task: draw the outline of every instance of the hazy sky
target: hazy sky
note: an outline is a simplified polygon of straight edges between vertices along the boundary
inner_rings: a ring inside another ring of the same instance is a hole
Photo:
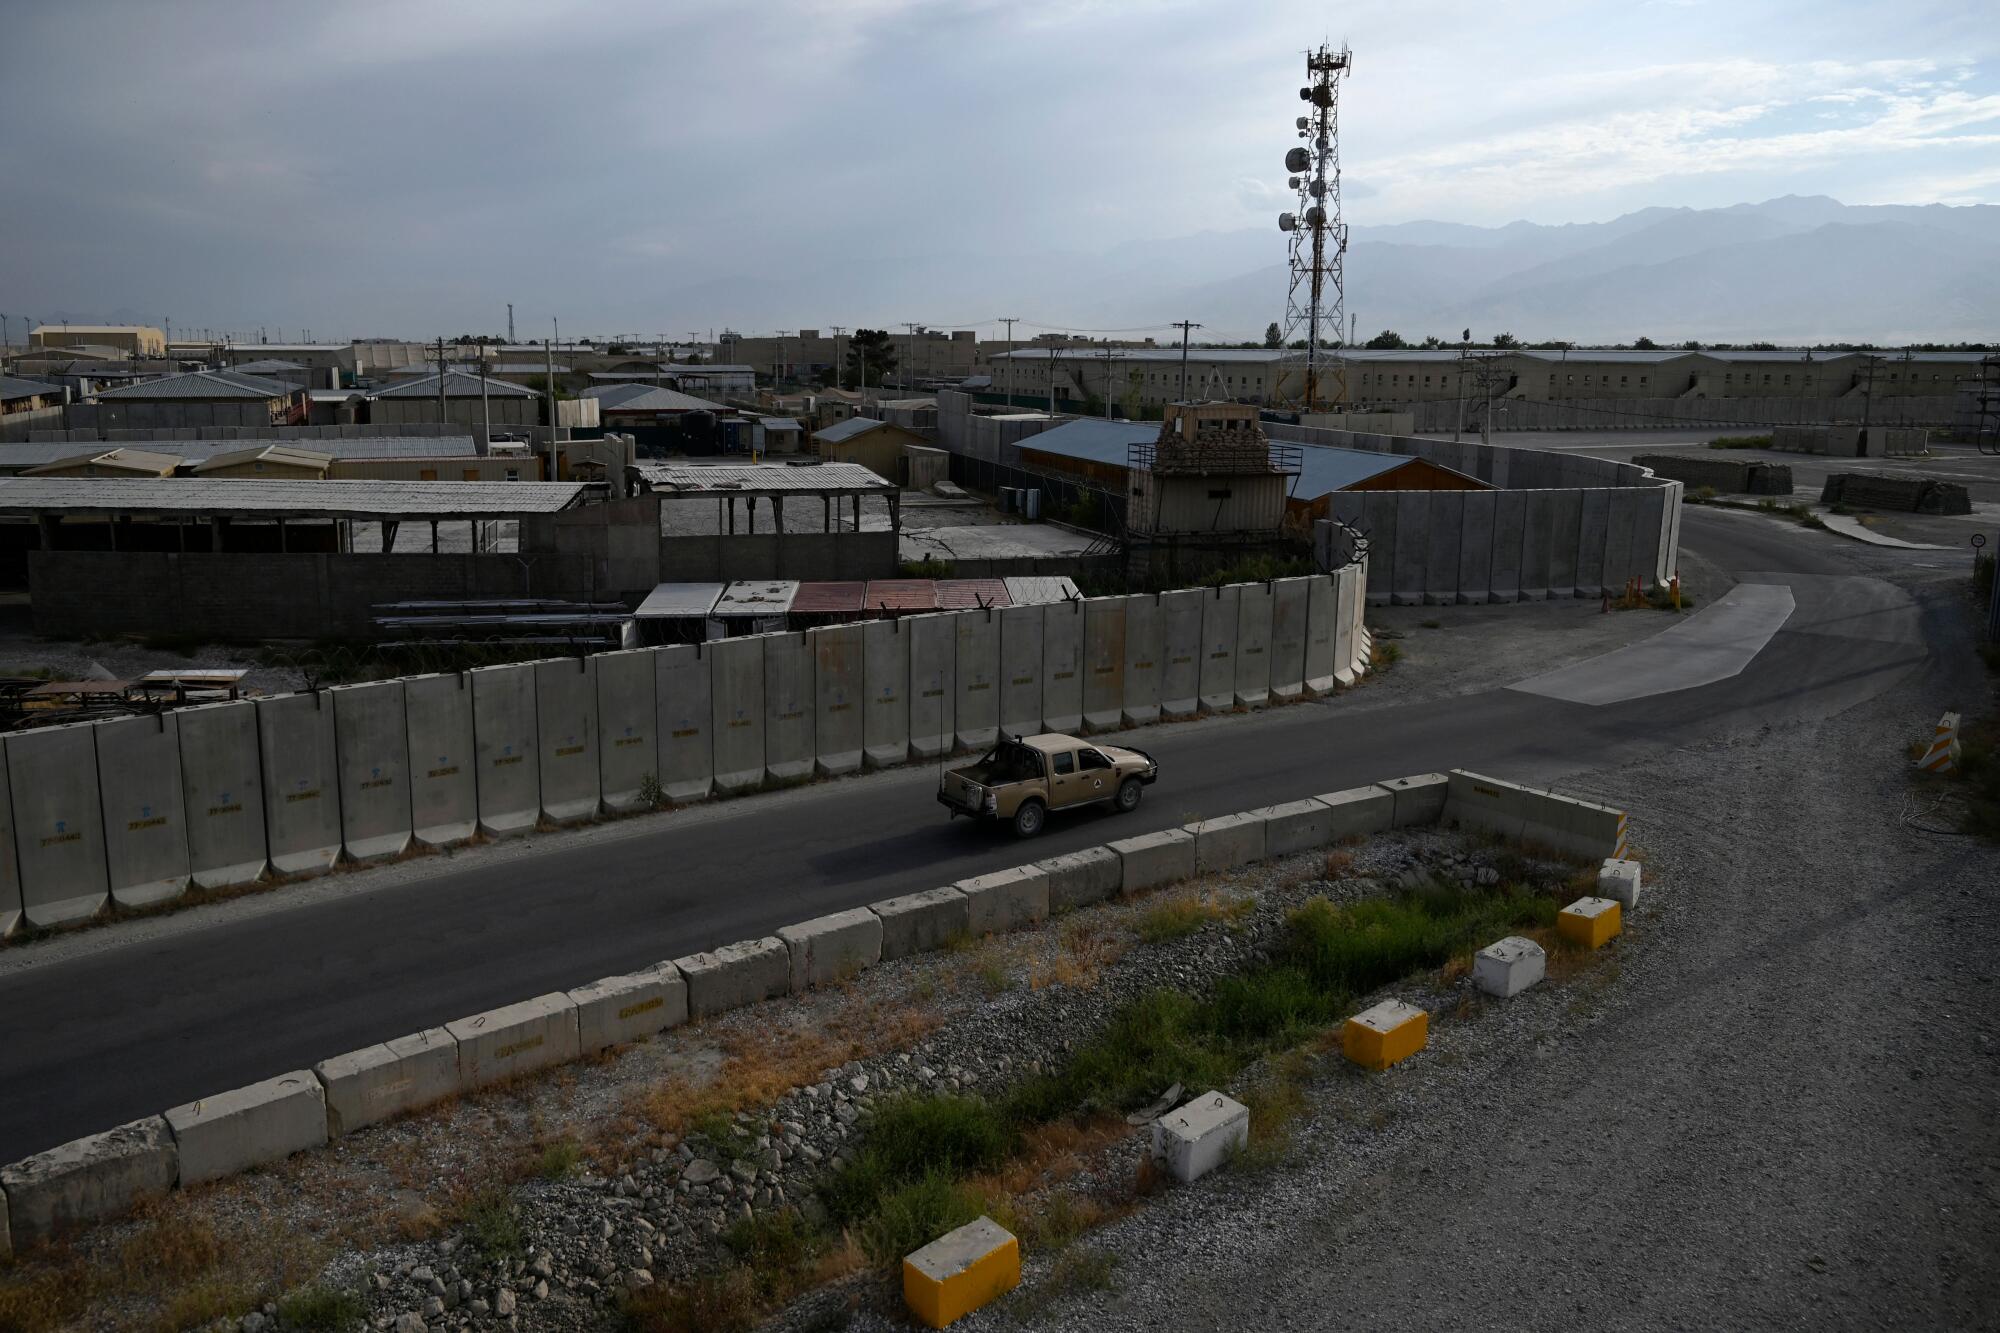
[[[508,299],[526,332],[560,314],[566,331],[685,331],[728,321],[731,287],[858,267],[1084,251],[1218,230],[1275,230],[1305,45],[1327,37],[1354,45],[1356,69],[1342,96],[1348,220],[1357,227],[1426,217],[1481,224],[1602,220],[1644,205],[1723,205],[1788,193],[1829,194],[1848,203],[2000,202],[2000,31],[1989,3],[1624,0],[1613,3],[1113,3],[1106,0],[725,0],[244,3],[78,1],[9,6],[0,59],[0,306],[12,319],[68,312],[240,329],[262,322],[330,337],[502,329]],[[802,323],[893,314],[802,310]]]

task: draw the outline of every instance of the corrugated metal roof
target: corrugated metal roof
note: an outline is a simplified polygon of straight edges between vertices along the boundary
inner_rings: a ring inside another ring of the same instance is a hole
[[[707,617],[724,591],[725,585],[719,583],[660,583],[648,594],[634,614],[638,618],[688,618]]]
[[[178,399],[183,400],[204,400],[227,399],[247,400],[281,398],[297,391],[293,385],[233,371],[197,371],[171,375],[101,392],[97,396],[101,398],[132,400]]]
[[[670,388],[647,384],[628,384],[589,389],[587,395],[598,399],[601,412],[677,412],[700,411],[718,412],[728,410],[721,404],[695,397]]]
[[[446,398],[477,398],[481,396],[483,382],[485,394],[490,397],[539,397],[538,391],[517,384],[488,377],[482,381],[479,375],[453,369],[449,374],[445,388]],[[371,398],[435,398],[438,394],[438,374],[433,373],[402,381],[372,392]]]
[[[935,584],[936,603],[939,610],[967,609],[979,607],[1000,608],[1011,606],[1012,602],[1004,580],[995,578],[977,579],[938,580]]]
[[[859,612],[864,608],[864,599],[868,585],[859,581],[803,582],[799,584],[790,608],[793,613],[825,614],[830,613]]]
[[[267,375],[273,372],[289,372],[306,370],[304,366],[292,361],[271,358],[237,364],[233,369],[244,374],[255,375]]]
[[[927,611],[936,609],[938,605],[935,581],[926,579],[899,579],[895,580],[873,580],[867,584],[864,599],[864,608],[871,610],[909,611]]]
[[[199,440],[151,439],[110,442],[94,441],[0,443],[0,467],[27,466],[62,458],[80,457],[99,449],[121,447],[174,455],[190,461],[202,461],[220,454],[273,446],[286,446],[346,459],[435,457],[457,458],[474,456],[479,452],[469,436],[367,436],[363,437],[279,439],[263,437],[228,440]]]
[[[37,396],[49,396],[60,397],[62,393],[61,386],[33,380],[0,375],[0,401],[10,401]]]
[[[756,494],[784,491],[889,491],[897,488],[859,464],[834,463],[794,466],[782,464],[721,465],[644,461],[635,466],[640,477],[651,489],[681,493]]]
[[[1081,594],[1072,579],[1065,576],[1013,576],[1003,579],[1011,602],[1015,606],[1046,604],[1078,599]]]
[[[63,468],[86,464],[93,467],[160,477],[169,475],[184,462],[179,456],[125,447],[93,452],[90,448],[71,445],[72,453],[42,466],[49,468]],[[30,469],[29,475],[42,469]]]
[[[796,581],[769,580],[765,581],[738,581],[727,585],[710,613],[718,618],[755,617],[782,615],[789,611],[799,586]]]
[[[325,472],[334,462],[332,455],[285,444],[273,444],[259,447],[254,446],[216,454],[194,466],[193,470],[196,475],[259,461],[274,465],[315,469]]]
[[[1129,444],[1152,441],[1158,434],[1157,423],[1086,420],[1077,420],[1016,442],[1014,448],[1118,467],[1127,466]],[[1300,445],[1301,475],[1291,494],[1293,499],[1307,500],[1351,486],[1414,462],[1410,457],[1316,445]]]
[[[1300,447],[1301,472],[1289,495],[1292,499],[1308,501],[1399,469],[1418,461],[1408,456],[1365,452],[1307,445]]]
[[[882,427],[889,423],[862,416],[854,416],[824,428],[814,433],[814,439],[830,443],[839,443]]]
[[[321,516],[450,518],[554,513],[577,503],[585,488],[581,483],[379,481],[375,480],[283,480],[173,477],[155,478],[12,478],[0,480],[0,513],[19,515],[47,511],[88,514],[249,514]]]
[[[1013,443],[1013,447],[1121,467],[1126,466],[1129,444],[1154,442],[1160,434],[1160,423],[1117,420],[1077,419]]]

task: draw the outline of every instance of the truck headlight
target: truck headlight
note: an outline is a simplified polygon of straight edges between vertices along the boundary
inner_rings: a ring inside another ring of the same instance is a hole
[[[992,792],[985,795],[982,807],[983,812],[989,814],[997,813],[997,798]]]

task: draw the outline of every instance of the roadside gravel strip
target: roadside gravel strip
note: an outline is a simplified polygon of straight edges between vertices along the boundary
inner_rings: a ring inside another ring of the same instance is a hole
[[[1631,812],[1657,893],[1644,900],[1618,958],[1618,977],[1588,1004],[1529,1004],[1481,1019],[1477,1049],[1454,1061],[1445,1024],[1438,1047],[1382,1077],[1378,1095],[1395,1116],[1379,1134],[1360,1136],[1323,1111],[1304,1135],[1305,1161],[1290,1175],[1206,1181],[1097,1233],[1085,1243],[1124,1256],[1114,1290],[1059,1301],[1033,1326],[1064,1330],[1306,1328],[1994,1327],[2000,1324],[2000,1142],[1992,1123],[2000,1097],[2000,861],[1989,844],[1917,831],[1901,820],[1908,776],[1902,747],[1945,707],[1984,696],[1950,586],[1912,575],[1933,656],[1927,669],[1876,699],[1834,717],[1754,727],[1571,780],[1581,795],[1617,794]],[[1004,1326],[998,1309],[960,1325],[969,1330]]]

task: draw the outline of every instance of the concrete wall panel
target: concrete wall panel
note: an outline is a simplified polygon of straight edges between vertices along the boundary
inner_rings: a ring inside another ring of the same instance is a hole
[[[863,625],[863,757],[868,766],[879,768],[901,764],[909,758],[911,709],[910,686],[912,634],[903,619],[868,622]]]
[[[1126,675],[1126,634],[1128,597],[1099,597],[1083,602],[1084,638],[1082,657],[1082,724],[1087,729],[1100,732],[1118,729],[1122,725]]]
[[[816,770],[823,775],[838,775],[859,771],[863,759],[866,703],[864,627],[859,623],[811,629],[806,635],[813,663],[815,722]]]
[[[1558,512],[1558,492],[1539,490],[1517,493],[1522,497],[1524,509],[1521,551],[1519,563],[1519,595],[1522,600],[1542,600],[1550,596],[1550,577],[1554,527]],[[1566,585],[1562,590],[1566,596],[1569,590]]]
[[[1642,493],[1635,489],[1621,489],[1608,492],[1605,551],[1604,584],[1614,593],[1620,592],[1628,579],[1643,572],[1633,559]],[[1651,572],[1649,559],[1645,573]]]
[[[529,663],[476,669],[469,674],[472,690],[479,829],[493,836],[529,832],[539,819],[541,807],[534,669]]]
[[[1165,616],[1161,597],[1150,594],[1135,594],[1125,598],[1124,696],[1121,708],[1123,720],[1127,725],[1144,725],[1157,721],[1161,713],[1165,675]]]
[[[1427,536],[1426,567],[1423,603],[1427,605],[1448,605],[1456,603],[1465,493],[1434,491],[1419,493],[1427,500],[1429,529]]]
[[[1282,700],[1296,699],[1303,694],[1311,587],[1315,582],[1330,587],[1329,575],[1280,579],[1272,587],[1272,616],[1270,640],[1270,692],[1274,698]]]
[[[1201,707],[1208,710],[1226,710],[1234,705],[1237,619],[1240,601],[1240,585],[1220,587],[1197,592],[1202,608],[1201,649],[1198,693]]]
[[[630,650],[598,654],[594,657],[599,785],[602,802],[608,811],[634,810],[644,804],[641,792],[648,775],[658,779],[659,766],[656,650]]]
[[[999,727],[1005,734],[1020,736],[1039,733],[1042,729],[1043,629],[1044,609],[1042,605],[1006,608],[999,612],[1000,682]]]
[[[170,900],[186,890],[190,871],[181,781],[177,718],[172,713],[155,716],[123,718],[99,723],[94,727],[103,813],[107,873],[112,899],[121,905],[136,906]]]
[[[1515,602],[1520,600],[1520,579],[1527,492],[1503,491],[1494,493],[1494,509],[1489,578],[1490,600],[1497,602]]]
[[[1335,649],[1340,614],[1338,589],[1344,577],[1353,582],[1344,568],[1329,575],[1307,580],[1306,633],[1304,649],[1304,686],[1314,694],[1326,694],[1335,686],[1338,661]]]
[[[940,613],[908,617],[900,621],[909,640],[909,739],[911,752],[919,758],[932,758],[948,753],[955,743],[957,686],[955,666],[957,655],[957,614]]]
[[[1364,588],[1369,576],[1360,567],[1349,566],[1335,574],[1332,666],[1335,679],[1342,685],[1352,684],[1357,675],[1362,652],[1359,640],[1359,629],[1363,620],[1365,603]]]
[[[764,654],[765,748],[765,773],[772,781],[797,781],[812,777],[816,756],[813,652],[803,632],[760,635]]]
[[[45,926],[86,918],[100,910],[108,900],[108,882],[93,728],[87,723],[16,732],[6,738],[6,755],[19,866],[21,900],[25,919],[30,925]]]
[[[955,636],[954,678],[955,682],[954,718],[957,743],[967,749],[983,750],[991,745],[996,737],[1000,715],[1001,629],[998,610],[983,609],[958,612],[952,617]]]
[[[709,643],[705,649],[711,664],[712,718],[715,787],[720,793],[755,788],[763,783],[765,756],[764,726],[765,714],[764,646],[760,638],[748,637]]]
[[[1391,602],[1397,605],[1422,605],[1427,584],[1426,579],[1431,539],[1431,492],[1393,492],[1396,501],[1395,540],[1392,557],[1394,571]]]
[[[659,762],[657,778],[666,798],[680,803],[707,798],[714,786],[717,767],[717,737],[720,733],[719,713],[713,707],[712,672],[718,668],[713,646],[677,645],[660,649],[653,657]],[[756,743],[756,766],[761,774],[761,736]],[[761,698],[756,713],[761,718]]]
[[[267,863],[261,764],[256,707],[251,701],[236,701],[179,710],[176,715],[182,766],[181,781],[192,877],[197,886],[215,888],[253,882],[263,874]]]
[[[1042,730],[1075,734],[1082,726],[1084,679],[1082,667],[1085,627],[1085,603],[1079,599],[1043,605],[1042,638],[1043,642],[1042,679]]]
[[[1611,491],[1603,488],[1581,491],[1574,585],[1577,596],[1591,598],[1600,597],[1605,587],[1607,572],[1605,561],[1608,539]]]
[[[1370,605],[1389,605],[1397,588],[1397,558],[1401,548],[1400,527],[1401,497],[1397,492],[1361,492],[1364,502],[1363,530],[1368,539],[1369,565],[1367,599]]]
[[[409,847],[413,834],[404,683],[394,680],[330,689],[326,693],[334,711],[343,843],[350,858],[361,860],[399,855]]]
[[[1554,491],[1554,512],[1550,527],[1549,594],[1551,598],[1579,596],[1577,569],[1583,492],[1573,489]]]
[[[0,750],[0,940],[4,940],[18,928],[23,919],[17,853],[15,843],[11,794],[8,787],[4,750]]]
[[[455,672],[411,677],[403,679],[412,831],[416,839],[429,846],[446,846],[470,839],[478,828],[479,786],[473,724],[473,686],[467,674]]]
[[[271,865],[280,874],[310,873],[330,869],[341,849],[335,708],[321,693],[303,693],[256,700],[262,761],[267,843]]]
[[[1241,707],[1260,707],[1269,704],[1271,685],[1271,642],[1274,617],[1273,592],[1271,583],[1245,583],[1234,586],[1238,601],[1235,630],[1233,691],[1235,705]]]
[[[1496,503],[1497,491],[1467,492],[1461,498],[1462,506],[1458,568],[1456,579],[1456,601],[1460,604],[1485,604],[1490,596],[1492,554],[1495,537]]]
[[[1168,718],[1192,715],[1200,706],[1203,656],[1204,592],[1190,589],[1163,593],[1158,596],[1158,608],[1162,626],[1160,713]]]
[[[594,657],[547,660],[533,663],[542,813],[553,821],[567,821],[595,817],[600,805],[597,698]]]

